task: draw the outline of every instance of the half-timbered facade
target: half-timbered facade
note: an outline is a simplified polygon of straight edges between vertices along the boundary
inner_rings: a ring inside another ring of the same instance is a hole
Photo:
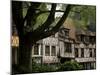
[[[94,32],[89,32],[91,31],[86,32],[81,30],[81,31],[78,32],[76,36],[77,36],[77,38],[75,46],[75,60],[81,64],[83,65],[84,69],[92,69],[96,68],[96,36]]]
[[[38,59],[42,62],[40,63],[49,63],[47,64],[56,63],[64,63],[66,61],[73,61],[73,60],[78,62],[79,64],[83,65],[84,69],[92,69],[96,68],[96,36],[95,32],[80,30],[79,32],[77,28],[76,30],[75,27],[69,23],[65,23],[67,22],[63,23],[67,25],[68,26],[62,26],[56,34],[42,40],[40,49],[41,59],[37,58]],[[33,59],[35,56],[36,55],[33,55]]]
[[[66,22],[63,24],[67,26],[62,26],[56,34],[52,35],[51,36],[38,41],[37,43],[33,45],[32,52],[32,58],[33,62],[39,63],[42,64],[51,64],[64,63],[66,61],[74,61],[72,60],[76,61],[82,65],[83,65],[84,69],[92,69],[96,68],[96,36],[95,32],[87,31],[79,30],[81,31],[79,31],[72,26],[74,24],[66,23]],[[12,45],[11,43],[12,49],[12,62],[13,64],[17,64],[17,52],[19,44],[19,41],[16,31],[14,31],[14,33],[12,35]],[[16,30],[17,29],[12,29],[14,30]],[[66,21],[69,22],[71,21]]]

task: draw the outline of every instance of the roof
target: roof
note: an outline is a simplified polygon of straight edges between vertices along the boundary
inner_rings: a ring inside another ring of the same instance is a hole
[[[96,33],[94,32],[92,32],[88,30],[77,29],[79,30],[76,30],[76,34],[79,35],[85,35],[92,36],[96,36]]]
[[[69,38],[77,40],[76,39],[76,35],[85,35],[92,36],[96,36],[96,32],[93,32],[88,30],[84,30],[80,28],[78,29],[76,28],[73,20],[69,18],[67,18],[65,22],[63,24],[64,27],[68,29],[69,29]]]
[[[75,39],[75,32],[76,30],[73,20],[69,18],[67,18],[65,22],[63,24],[64,27],[68,29],[70,29],[69,32],[69,37],[73,39]]]

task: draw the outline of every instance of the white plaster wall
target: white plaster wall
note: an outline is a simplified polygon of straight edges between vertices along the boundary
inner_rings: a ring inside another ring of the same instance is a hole
[[[64,42],[60,41],[59,43],[60,51],[60,55],[63,56],[64,54]]]
[[[87,46],[85,46],[82,42],[78,47],[79,53],[78,51],[79,57],[74,59],[79,62],[89,62],[96,61],[95,57],[94,57],[90,57],[90,51],[89,50],[91,47],[93,55],[94,56],[95,44],[94,45],[90,44]],[[81,48],[84,48],[84,57],[81,57]]]
[[[41,56],[45,56],[45,45],[43,43],[43,55]]]
[[[79,47],[78,51],[79,49],[78,54],[80,58],[81,56],[81,49]]]
[[[56,56],[43,56],[43,63],[58,63],[59,61],[58,57]]]
[[[96,44],[89,44],[89,48],[96,48]]]
[[[58,45],[58,38],[55,38],[49,37],[44,39],[43,40],[43,44],[48,45]]]
[[[75,53],[74,55],[75,52],[75,48],[73,43],[72,45],[72,57],[75,57]]]
[[[86,48],[86,46],[82,43],[78,46],[81,48]]]
[[[94,58],[76,58],[74,59],[78,62],[93,62],[97,60]]]

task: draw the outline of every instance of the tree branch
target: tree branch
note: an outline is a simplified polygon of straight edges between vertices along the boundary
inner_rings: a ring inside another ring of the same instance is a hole
[[[34,38],[36,37],[37,38],[43,31],[51,25],[54,20],[55,12],[56,8],[56,4],[52,4],[51,12],[50,13],[45,23],[43,24],[38,28],[34,31],[26,33],[29,34],[30,34],[32,38],[36,39]],[[37,35],[37,33],[38,33],[38,34]]]
[[[50,13],[50,10],[42,11],[39,9],[35,9],[33,10],[38,11],[37,15],[40,15],[46,13]],[[83,11],[71,10],[70,11],[70,12],[74,12],[79,13]],[[55,12],[60,12],[64,13],[64,10],[55,10]]]
[[[27,13],[24,19],[24,23],[26,19],[27,25],[28,26],[32,26],[33,25],[37,22],[36,21],[37,14],[35,9],[39,7],[41,4],[42,3],[31,3],[31,7],[30,5],[27,11]],[[32,21],[34,21],[34,23],[32,24],[31,25]]]
[[[68,16],[69,13],[71,9],[71,5],[68,5],[66,8],[66,9],[62,17],[58,23],[57,23],[55,27],[52,28],[52,30],[49,30],[45,32],[45,31],[42,33],[38,39],[38,40],[41,39],[45,38],[55,33],[59,30],[60,27],[64,22]]]
[[[56,4],[52,4],[52,7],[49,15],[45,23],[43,24],[38,28],[34,31],[34,33],[41,32],[43,32],[45,28],[47,28],[51,25],[54,20],[56,7]]]

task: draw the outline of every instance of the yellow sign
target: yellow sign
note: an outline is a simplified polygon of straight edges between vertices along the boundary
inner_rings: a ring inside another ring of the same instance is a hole
[[[11,39],[11,46],[13,46],[18,47],[19,45],[19,40],[18,36],[12,36]]]

